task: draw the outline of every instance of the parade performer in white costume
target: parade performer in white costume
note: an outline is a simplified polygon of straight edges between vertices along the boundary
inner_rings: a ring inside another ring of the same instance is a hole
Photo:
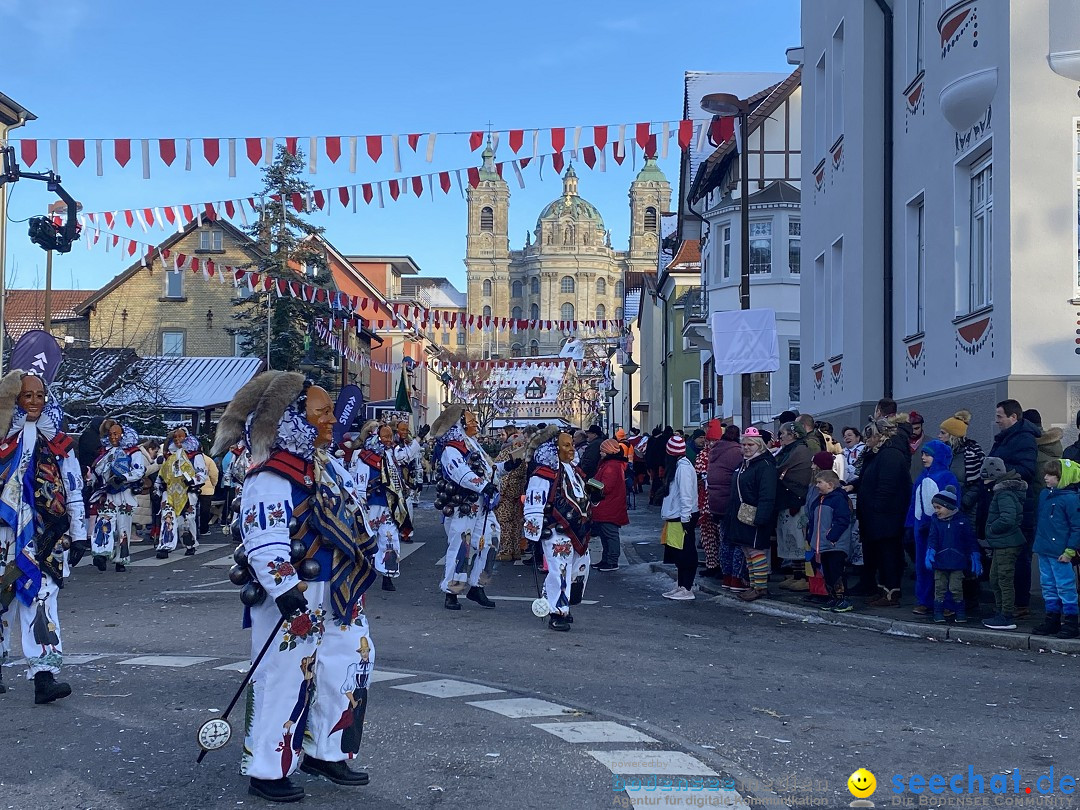
[[[91,494],[87,502],[90,521],[90,544],[94,565],[101,571],[105,571],[109,560],[113,561],[117,572],[124,572],[131,559],[130,542],[132,531],[132,516],[137,503],[137,496],[145,473],[144,454],[140,451],[138,434],[132,429],[108,418],[102,423],[101,430],[103,449],[88,471],[87,476]]]
[[[35,682],[35,704],[49,703],[72,694],[69,684],[55,681],[62,664],[61,634],[56,594],[68,572],[65,548],[72,538],[86,538],[81,486],[81,472],[71,439],[59,430],[64,417],[60,406],[48,394],[41,378],[15,369],[0,380],[0,460],[0,652],[0,666],[10,654],[11,633],[18,632],[28,667],[27,677]],[[7,691],[0,680],[0,693]]]
[[[359,750],[375,653],[361,599],[376,577],[371,561],[376,545],[363,530],[357,493],[346,467],[327,453],[335,422],[333,401],[325,390],[311,384],[299,373],[271,371],[259,375],[242,388],[227,409],[218,428],[214,453],[224,450],[243,432],[253,460],[245,478],[238,522],[243,546],[236,551],[240,577],[230,579],[244,586],[245,624],[252,628],[252,658],[273,632],[280,634],[254,672],[246,700],[248,712],[240,772],[249,777],[249,793],[272,802],[301,801],[305,792],[288,778],[297,768],[347,787],[368,784],[368,774],[351,770],[346,764]]]
[[[412,532],[412,522],[406,503],[408,491],[402,472],[421,454],[420,442],[413,438],[408,445],[397,444],[394,430],[390,426],[371,420],[362,427],[358,437],[351,445],[358,450],[353,454],[351,468],[360,498],[364,502],[368,530],[375,535],[379,547],[375,557],[375,568],[382,577],[382,590],[396,591],[393,581],[400,573],[400,551],[401,533]]]
[[[460,404],[453,404],[446,408],[432,426],[431,433],[435,440],[434,456],[438,459],[439,482],[436,487],[436,506],[443,510],[443,523],[447,536],[447,550],[443,580],[440,586],[445,595],[444,606],[451,610],[461,610],[457,595],[467,589],[466,598],[486,608],[494,608],[496,604],[487,597],[483,587],[491,573],[487,568],[489,557],[494,564],[494,556],[488,553],[499,547],[500,531],[495,514],[500,476],[523,463],[513,459],[495,465],[475,438],[479,430],[477,417]]]
[[[208,472],[202,457],[197,438],[189,436],[185,428],[177,428],[173,433],[168,449],[168,454],[159,472],[157,487],[161,495],[160,526],[156,557],[160,559],[167,559],[170,552],[176,549],[178,540],[185,546],[185,556],[194,555],[199,543],[196,516],[199,490],[207,480]]]
[[[588,547],[590,530],[591,498],[598,500],[600,493],[590,490],[575,463],[572,436],[552,426],[537,433],[530,443],[530,470],[524,505],[524,534],[530,542],[542,541],[547,570],[544,586],[544,595],[550,608],[549,628],[559,631],[569,631],[573,620],[569,607],[581,601],[590,570]]]

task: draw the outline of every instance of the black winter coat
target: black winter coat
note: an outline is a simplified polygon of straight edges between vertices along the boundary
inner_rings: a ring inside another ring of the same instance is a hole
[[[910,452],[908,440],[900,431],[876,450],[864,453],[862,474],[854,483],[857,494],[857,515],[863,537],[879,538],[902,535],[911,498],[912,484],[910,472]]]
[[[774,458],[766,451],[748,462],[744,461],[732,476],[730,501],[725,519],[725,540],[732,544],[752,547],[759,550],[769,549],[771,542],[772,527],[775,519],[778,476]],[[739,521],[737,515],[739,506],[744,503],[758,507],[753,527]]]
[[[1007,470],[1016,471],[1027,484],[1028,488],[1024,503],[1024,515],[1022,526],[1029,538],[1034,526],[1035,508],[1038,491],[1036,483],[1043,478],[1037,469],[1038,448],[1037,440],[1042,434],[1041,428],[1026,420],[1021,420],[1014,425],[1002,431],[996,435],[989,455],[1002,459]]]
[[[579,466],[584,475],[587,479],[595,476],[598,469],[601,458],[601,446],[603,439],[598,437],[588,442],[582,454],[580,461]]]

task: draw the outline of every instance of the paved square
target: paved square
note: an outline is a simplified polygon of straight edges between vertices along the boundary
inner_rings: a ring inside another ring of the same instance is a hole
[[[431,681],[398,685],[391,688],[434,697],[445,698],[458,697],[471,695],[500,693],[504,691],[480,685],[449,679],[440,679]]]
[[[405,673],[400,673],[387,670],[376,670],[370,675],[369,683],[375,683],[384,681],[415,677],[414,675]]]
[[[211,657],[168,655],[155,656],[155,655],[137,657],[120,661],[120,665],[129,665],[152,666],[182,668],[215,660]]]
[[[584,722],[554,723],[538,723],[533,725],[568,742],[577,743],[630,742],[658,742],[655,739],[633,728],[609,721],[586,721]]]
[[[614,773],[623,775],[646,774],[698,776],[719,776],[716,772],[695,758],[679,751],[651,750],[612,750],[600,751],[592,750],[587,752]]]
[[[549,701],[533,698],[512,698],[470,702],[468,705],[491,711],[506,717],[516,719],[523,718],[559,716],[572,713],[576,710]]]

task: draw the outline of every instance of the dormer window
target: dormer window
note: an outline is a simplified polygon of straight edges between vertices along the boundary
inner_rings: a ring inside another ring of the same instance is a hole
[[[223,233],[221,229],[215,228],[210,228],[199,231],[199,251],[223,251]]]

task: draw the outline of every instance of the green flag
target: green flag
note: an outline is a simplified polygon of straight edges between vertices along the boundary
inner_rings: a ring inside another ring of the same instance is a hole
[[[407,379],[404,367],[401,372],[401,376],[398,387],[395,405],[396,410],[402,412],[412,413],[412,410],[409,396]]]

